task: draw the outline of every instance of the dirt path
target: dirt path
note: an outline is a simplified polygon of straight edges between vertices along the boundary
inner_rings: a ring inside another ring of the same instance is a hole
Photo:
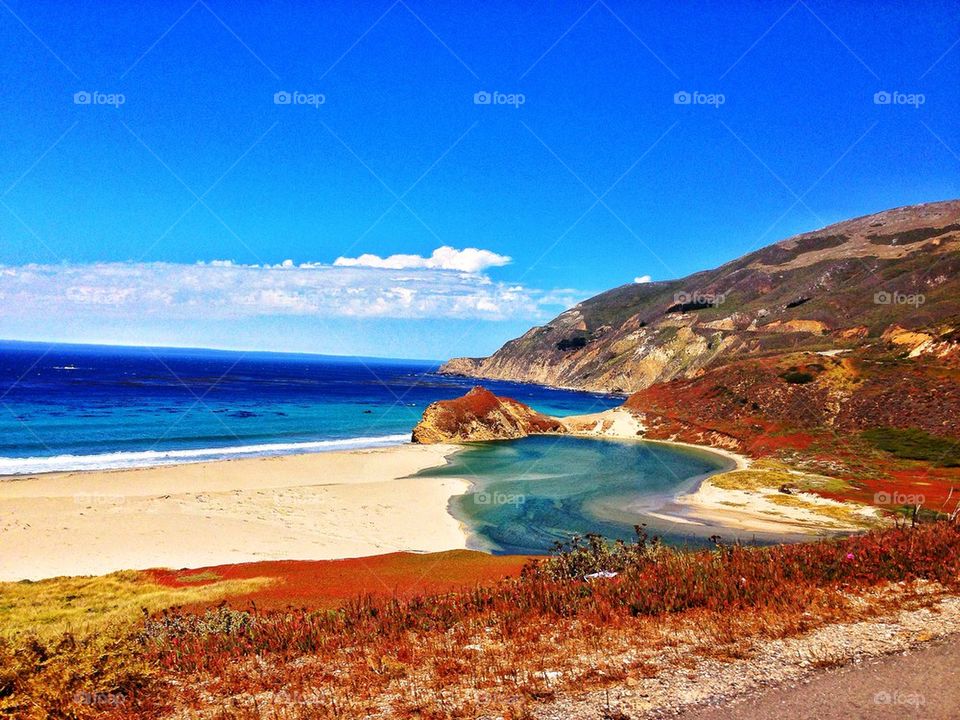
[[[678,720],[762,720],[801,719],[832,720],[921,718],[928,719],[960,719],[960,637],[954,636],[948,640],[930,645],[902,654],[865,660],[858,664],[812,674],[804,684],[776,688],[746,697],[736,703],[689,711],[676,716]]]

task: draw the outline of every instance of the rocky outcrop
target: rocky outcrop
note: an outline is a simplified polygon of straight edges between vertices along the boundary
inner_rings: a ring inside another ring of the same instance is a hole
[[[960,313],[960,200],[898,208],[844,222],[784,240],[709,271],[676,280],[622,286],[582,302],[545,325],[533,328],[486,358],[457,358],[444,365],[439,372],[482,378],[518,380],[599,391],[634,392],[671,379],[691,379],[732,359],[799,351],[848,350],[892,340],[881,336],[894,324],[905,347],[933,327],[955,325]],[[936,339],[912,346],[918,355],[955,356],[953,348]]]
[[[523,403],[509,398],[499,397],[482,387],[478,386],[460,398],[435,402],[427,407],[421,420],[414,429],[412,435],[413,442],[424,444],[523,438],[531,434],[564,433],[568,430],[558,419],[539,413]]]

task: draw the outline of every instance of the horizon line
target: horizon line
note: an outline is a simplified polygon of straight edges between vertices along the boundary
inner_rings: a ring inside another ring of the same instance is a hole
[[[355,355],[302,351],[291,351],[209,346],[205,347],[189,345],[167,345],[106,342],[47,340],[6,338],[0,337],[0,345],[9,344],[61,346],[69,346],[91,348],[119,348],[153,350],[184,350],[207,351],[246,354],[295,355],[315,357],[354,359],[387,360],[443,364],[446,360],[434,358],[422,358],[364,355]]]

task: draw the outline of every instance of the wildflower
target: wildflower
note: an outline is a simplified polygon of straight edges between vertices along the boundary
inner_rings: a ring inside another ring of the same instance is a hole
[[[852,553],[847,553],[846,558],[849,561],[851,561],[855,559],[855,555]]]

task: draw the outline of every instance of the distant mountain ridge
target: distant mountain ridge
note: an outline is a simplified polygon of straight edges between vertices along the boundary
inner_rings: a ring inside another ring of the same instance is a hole
[[[894,345],[911,354],[935,353],[941,358],[955,354],[960,314],[960,199],[897,208],[849,220],[783,240],[715,268],[677,280],[625,285],[586,300],[542,326],[535,327],[486,358],[455,358],[444,364],[439,372],[482,378],[515,380],[599,391],[634,392],[674,378],[694,377],[729,358],[772,355],[804,350],[821,351],[855,349],[871,343]]]

